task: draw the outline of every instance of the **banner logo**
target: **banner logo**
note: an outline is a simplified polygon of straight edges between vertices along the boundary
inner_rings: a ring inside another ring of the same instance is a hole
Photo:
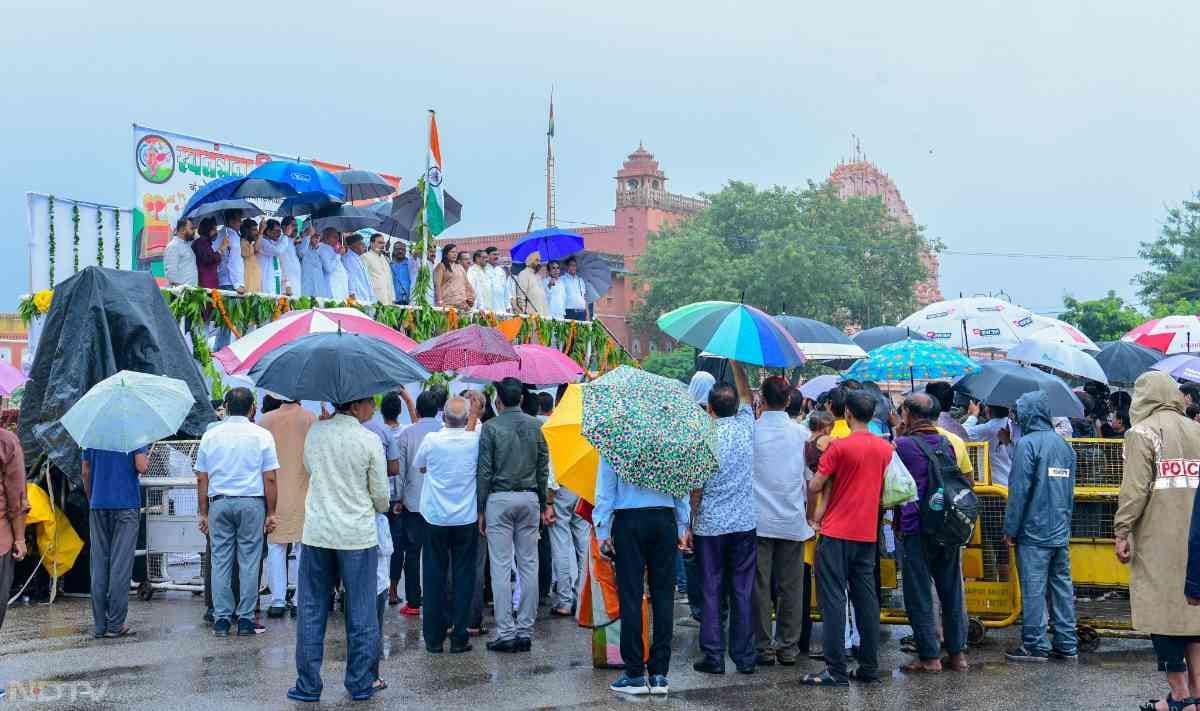
[[[170,142],[162,136],[155,134],[149,134],[142,137],[135,146],[135,154],[138,171],[143,178],[150,183],[159,184],[167,182],[175,172],[175,152]]]
[[[941,312],[933,313],[925,315],[925,320],[932,320],[946,317],[950,315],[951,311],[945,311]]]
[[[1025,327],[1030,325],[1034,322],[1031,316],[1027,316],[1013,323],[1018,327]]]
[[[1001,334],[1000,330],[996,328],[977,328],[972,330],[975,336],[986,337],[999,337]]]

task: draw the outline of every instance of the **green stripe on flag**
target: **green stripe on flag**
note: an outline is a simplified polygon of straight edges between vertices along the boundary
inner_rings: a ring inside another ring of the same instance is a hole
[[[426,191],[425,221],[430,233],[435,236],[441,233],[445,228],[445,221],[442,200],[442,190],[431,186],[427,186]]]

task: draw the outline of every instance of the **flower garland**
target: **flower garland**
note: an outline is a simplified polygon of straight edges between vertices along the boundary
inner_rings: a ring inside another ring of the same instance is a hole
[[[120,208],[114,208],[114,241],[115,259],[114,268],[121,269],[120,248]]]
[[[78,204],[76,202],[72,207],[73,237],[73,273],[79,273],[79,231],[80,213]]]
[[[234,338],[240,338],[241,335],[238,329],[234,326],[223,302],[222,296],[219,289],[211,289],[211,294],[214,304],[226,327],[232,334]]]
[[[96,212],[97,246],[97,265],[103,267],[104,261],[103,221],[103,213],[101,209],[97,207]]]
[[[291,310],[289,300],[287,296],[280,296],[276,303],[272,317],[272,321],[278,320],[283,314]]]
[[[51,288],[54,286],[55,272],[55,254],[56,248],[54,215],[55,199],[51,194],[48,199],[49,242],[48,247],[48,283]]]

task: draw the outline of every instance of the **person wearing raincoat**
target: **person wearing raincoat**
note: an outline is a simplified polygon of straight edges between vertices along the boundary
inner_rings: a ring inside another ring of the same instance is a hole
[[[1070,569],[1069,544],[1076,472],[1076,454],[1068,443],[1052,428],[1047,395],[1039,390],[1023,394],[1017,401],[1017,417],[1022,433],[1013,453],[1003,531],[1006,543],[1015,544],[1023,607],[1023,636],[1021,645],[1005,652],[1009,661],[1043,662],[1049,659],[1069,660],[1077,657],[1076,617],[1073,586]],[[1054,634],[1054,645],[1048,643],[1046,631],[1047,597],[1049,601],[1049,618]]]
[[[1150,702],[1142,708],[1182,709],[1192,703],[1186,700],[1200,695],[1200,688],[1189,684],[1188,670],[1200,668],[1200,608],[1189,606],[1189,598],[1200,598],[1200,528],[1194,518],[1197,474],[1200,469],[1200,425],[1184,416],[1184,400],[1176,382],[1165,372],[1149,371],[1136,379],[1130,414],[1133,427],[1124,435],[1124,471],[1114,523],[1115,551],[1121,562],[1130,563],[1130,600],[1134,629],[1151,635],[1160,671],[1166,672],[1170,693],[1164,702]],[[1191,521],[1191,536],[1183,535]]]

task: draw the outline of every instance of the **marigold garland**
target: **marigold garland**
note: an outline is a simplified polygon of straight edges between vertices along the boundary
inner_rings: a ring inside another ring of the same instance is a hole
[[[234,338],[240,338],[241,335],[239,331],[234,325],[231,320],[223,302],[221,292],[214,287],[210,292],[217,310],[220,315],[225,326],[232,334]]]
[[[446,310],[447,320],[447,330],[456,330],[459,326],[459,321],[457,309],[451,307]]]
[[[570,357],[576,339],[577,331],[577,321],[571,321],[568,336],[562,351]]]
[[[272,321],[278,320],[283,314],[291,310],[289,299],[285,296],[280,296],[277,301],[275,307],[272,317]]]

